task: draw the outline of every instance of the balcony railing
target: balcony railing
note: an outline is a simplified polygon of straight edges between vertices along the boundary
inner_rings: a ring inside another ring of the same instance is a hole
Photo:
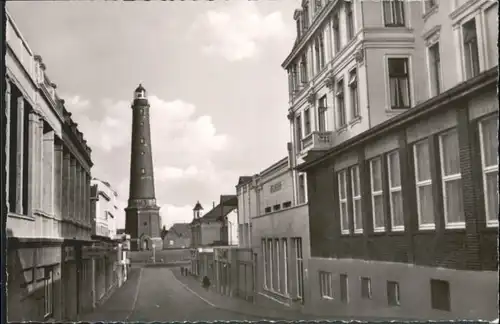
[[[333,132],[327,131],[313,131],[302,140],[302,151],[312,149],[321,150],[328,149],[332,146],[333,140]]]

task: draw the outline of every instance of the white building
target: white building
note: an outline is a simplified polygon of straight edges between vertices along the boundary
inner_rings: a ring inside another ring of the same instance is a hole
[[[116,235],[116,221],[119,211],[117,204],[117,194],[108,182],[97,179],[94,178],[91,182],[91,201],[93,217],[94,235],[103,237],[114,238]]]

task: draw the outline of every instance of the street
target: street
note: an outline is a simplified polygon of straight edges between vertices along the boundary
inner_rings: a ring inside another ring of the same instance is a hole
[[[96,309],[93,313],[84,315],[80,320],[85,321],[125,321],[134,322],[139,321],[143,322],[188,321],[242,320],[255,320],[259,319],[249,315],[244,315],[225,310],[218,309],[211,303],[187,288],[177,280],[169,268],[141,268],[133,270],[127,282],[120,288],[101,306]]]

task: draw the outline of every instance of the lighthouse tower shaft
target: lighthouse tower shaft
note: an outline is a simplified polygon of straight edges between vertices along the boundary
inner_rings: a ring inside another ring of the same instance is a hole
[[[153,167],[150,122],[150,106],[148,102],[145,89],[140,85],[136,90],[134,94],[134,100],[132,104],[132,131],[131,146],[130,181],[128,207],[125,209],[126,213],[126,233],[130,234],[131,238],[131,250],[141,250],[162,249],[161,228],[159,209],[156,202],[154,182],[154,171]]]

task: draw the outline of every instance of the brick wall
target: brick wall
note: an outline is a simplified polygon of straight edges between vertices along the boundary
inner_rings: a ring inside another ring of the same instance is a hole
[[[497,271],[496,228],[486,228],[485,223],[482,177],[477,119],[470,119],[470,111],[477,108],[468,105],[466,100],[459,105],[455,104],[441,110],[441,117],[446,125],[454,125],[459,132],[460,157],[463,191],[463,198],[466,226],[462,229],[445,229],[439,155],[438,134],[430,128],[423,138],[427,137],[429,143],[436,229],[429,231],[418,230],[418,222],[414,173],[413,144],[408,142],[406,129],[415,125],[408,125],[394,129],[388,137],[396,135],[398,137],[403,200],[403,209],[405,217],[405,230],[401,232],[390,232],[391,219],[389,209],[389,187],[387,177],[387,146],[380,145],[378,154],[382,157],[382,172],[386,231],[379,233],[373,232],[369,163],[365,157],[365,149],[370,143],[356,146],[345,154],[357,151],[360,170],[361,193],[362,197],[363,234],[340,235],[340,220],[337,171],[334,160],[342,160],[337,156],[331,161],[308,171],[309,219],[312,257],[354,258],[367,260],[412,263],[418,265],[459,269]],[[352,224],[352,213],[350,172],[347,172],[348,213]],[[433,115],[423,117],[420,121],[427,123],[435,117]],[[487,96],[494,89],[491,87],[477,95]],[[490,114],[482,108],[482,115]],[[475,110],[474,117],[480,117]],[[377,141],[384,142],[378,136]],[[371,152],[375,149],[370,147]]]

